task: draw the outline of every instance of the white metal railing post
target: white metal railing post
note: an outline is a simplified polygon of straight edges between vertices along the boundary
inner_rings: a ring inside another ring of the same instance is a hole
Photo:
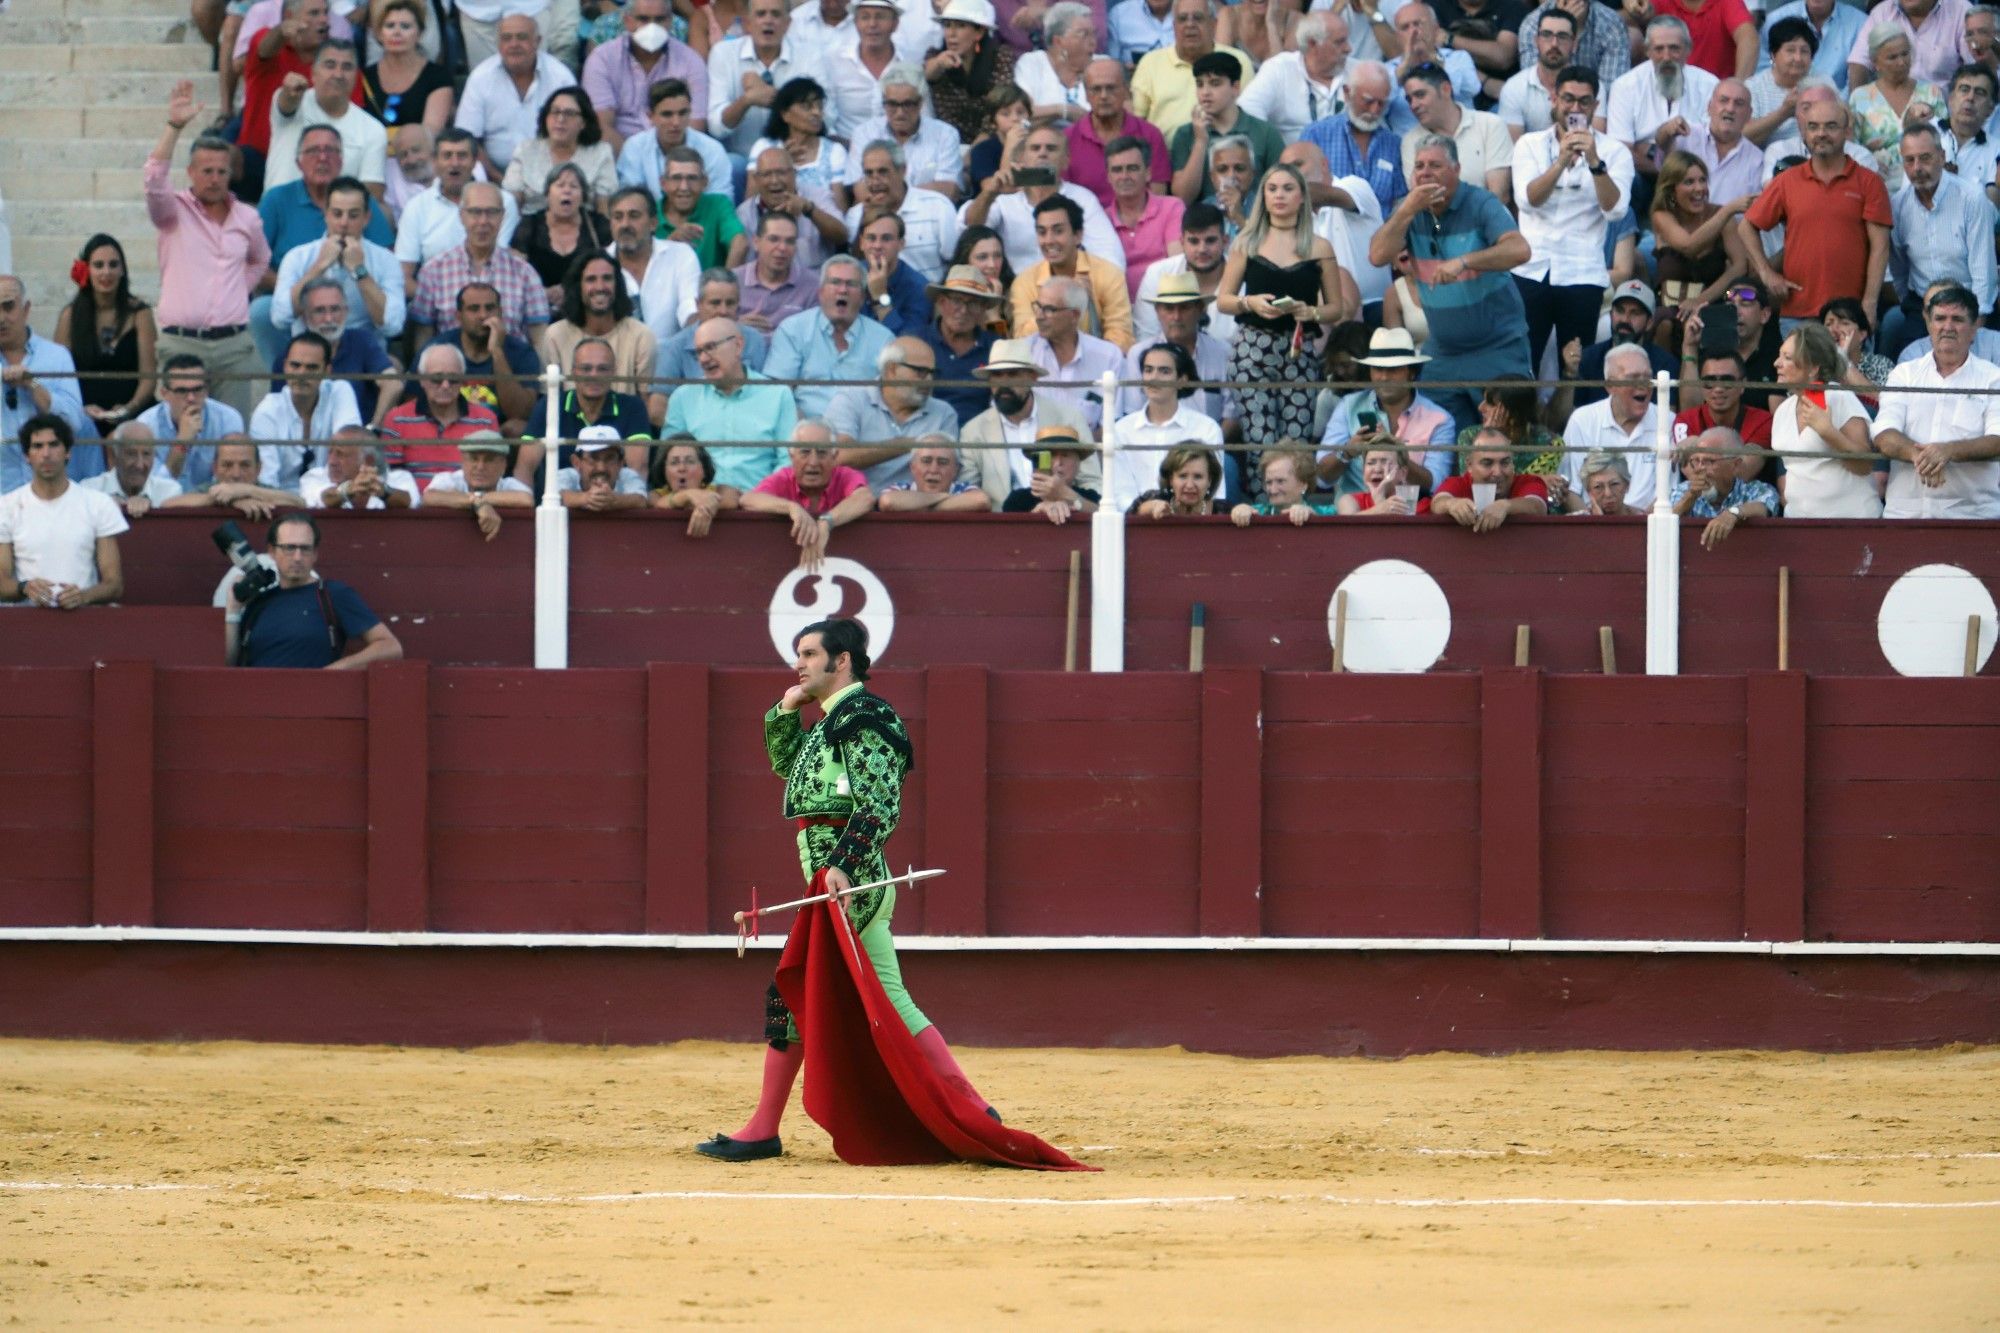
[[[542,498],[534,513],[536,538],[534,624],[535,665],[538,670],[567,668],[569,549],[568,509],[562,504],[556,480],[560,454],[560,404],[562,392],[561,367],[552,364],[544,370],[543,383],[547,412],[542,432],[545,481]]]
[[[1655,495],[1646,523],[1646,673],[1650,675],[1678,675],[1680,523],[1671,506],[1674,443],[1672,439],[1671,385],[1668,373],[1660,370],[1655,379],[1656,434],[1653,459]]]
[[[1125,598],[1125,532],[1124,507],[1132,498],[1117,494],[1115,428],[1117,397],[1117,375],[1107,370],[1100,380],[1102,404],[1100,503],[1091,520],[1091,552],[1090,670],[1094,672],[1123,672],[1124,665],[1126,605]]]

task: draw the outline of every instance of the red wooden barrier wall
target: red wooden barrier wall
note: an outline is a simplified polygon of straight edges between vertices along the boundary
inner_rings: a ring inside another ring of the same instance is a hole
[[[944,667],[879,673],[877,686],[909,719],[919,760],[890,860],[949,867],[947,885],[911,896],[898,929],[963,935],[1356,936],[2000,941],[2000,683],[1970,680],[1558,676],[1532,669],[1406,677],[1308,675],[1237,669],[1110,676]],[[726,932],[750,885],[786,893],[800,878],[758,729],[783,673],[677,665],[543,673],[398,663],[358,675],[153,668],[0,669],[0,923],[542,932]]]
[[[1597,670],[1599,626],[1611,626],[1621,662],[1630,671],[1643,655],[1644,537],[1638,521],[1547,519],[1516,521],[1478,537],[1448,523],[1319,522],[1298,530],[1279,520],[1239,531],[1220,520],[1133,521],[1128,530],[1128,666],[1141,671],[1185,666],[1189,608],[1206,604],[1208,664],[1322,671],[1328,664],[1327,608],[1339,579],[1364,561],[1401,557],[1433,574],[1450,601],[1454,627],[1441,667],[1473,668],[1511,664],[1515,626],[1532,626],[1534,663],[1558,672]],[[1683,528],[1682,670],[1702,674],[1775,667],[1778,568],[1792,570],[1792,666],[1817,674],[1886,673],[1874,630],[1882,597],[1897,577],[1922,563],[1956,563],[2000,591],[2000,523],[1781,522],[1748,524],[1717,552],[1700,549],[1698,522]],[[632,668],[658,660],[759,667],[777,661],[768,611],[796,556],[779,520],[725,515],[707,539],[687,539],[679,516],[654,513],[577,517],[572,525],[571,663]],[[975,661],[1004,670],[1053,670],[1062,663],[1069,553],[1088,548],[1088,527],[1012,516],[874,516],[839,532],[832,554],[861,561],[890,591],[896,614],[885,666]],[[496,542],[485,543],[462,514],[324,515],[324,572],[354,584],[403,639],[410,656],[451,664],[525,666],[532,661],[533,524],[525,515],[509,519]],[[128,608],[0,624],[0,665],[84,665],[111,650],[180,665],[216,660],[220,635],[208,619],[161,620],[157,608],[206,606],[224,568],[207,535],[220,515],[177,511],[146,516],[125,538]],[[825,594],[829,608],[860,609],[857,586],[843,579]],[[793,594],[807,604],[822,595],[816,582]],[[119,620],[144,607],[154,619]]]

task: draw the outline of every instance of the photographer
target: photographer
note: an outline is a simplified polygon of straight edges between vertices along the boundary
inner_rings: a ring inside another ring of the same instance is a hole
[[[320,535],[316,523],[306,515],[288,515],[273,522],[266,541],[277,572],[272,584],[249,553],[239,534],[232,555],[238,577],[230,581],[225,622],[226,663],[243,666],[342,669],[360,669],[375,661],[395,660],[403,656],[400,642],[347,585],[320,579],[315,568]],[[241,598],[245,578],[254,588],[247,605]]]

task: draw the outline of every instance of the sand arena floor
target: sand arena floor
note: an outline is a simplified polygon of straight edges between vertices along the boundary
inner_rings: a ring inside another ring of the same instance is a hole
[[[770,1327],[1161,1329],[1381,1324],[1424,1328],[1588,1326],[1965,1328],[2000,1325],[2000,1049],[1826,1057],[1759,1053],[1244,1060],[1167,1051],[971,1050],[963,1063],[1009,1118],[1107,1168],[1102,1175],[1048,1175],[973,1168],[849,1169],[794,1106],[785,1161],[732,1168],[692,1157],[694,1139],[734,1126],[754,1088],[757,1048],[694,1043],[662,1048],[517,1047],[469,1052],[280,1046],[0,1042],[0,1318],[7,1326],[156,1328],[299,1324],[439,1329],[494,1324],[606,1328],[685,1323]]]

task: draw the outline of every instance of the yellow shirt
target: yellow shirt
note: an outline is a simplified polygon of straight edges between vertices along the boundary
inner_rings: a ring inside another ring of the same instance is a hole
[[[1125,270],[1079,250],[1074,276],[1086,283],[1091,293],[1091,309],[1085,313],[1080,329],[1114,343],[1122,351],[1129,351],[1136,340]],[[1052,276],[1049,262],[1044,260],[1017,276],[1010,292],[1013,338],[1028,338],[1039,332],[1033,308],[1042,284]]]
[[[1190,121],[1195,104],[1195,86],[1192,66],[1172,44],[1151,51],[1141,59],[1133,75],[1130,90],[1132,107],[1136,114],[1152,123],[1170,144],[1176,130]],[[1241,87],[1247,87],[1257,67],[1255,61],[1246,53],[1234,47],[1217,46],[1215,50],[1236,56],[1242,67]]]

